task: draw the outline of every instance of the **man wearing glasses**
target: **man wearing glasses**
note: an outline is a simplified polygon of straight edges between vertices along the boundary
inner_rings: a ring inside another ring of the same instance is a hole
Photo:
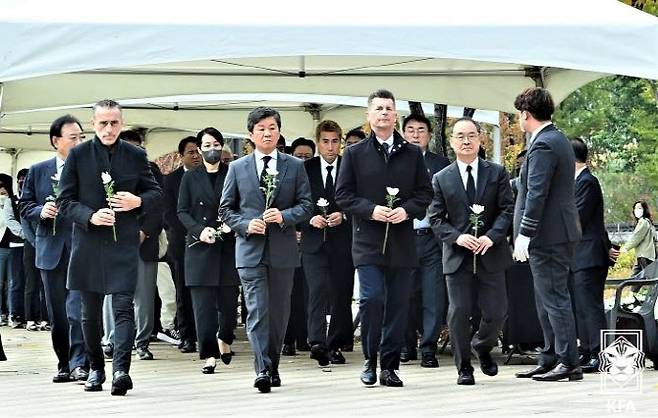
[[[80,122],[70,114],[55,119],[50,128],[50,143],[56,151],[55,157],[36,164],[30,167],[19,203],[21,210],[21,217],[37,225],[35,245],[35,264],[41,273],[50,321],[53,348],[58,359],[58,370],[52,380],[56,383],[68,382],[74,380],[87,381],[88,368],[81,325],[81,310],[80,291],[66,289],[66,282],[71,246],[72,223],[70,219],[58,213],[59,208],[55,201],[57,185],[70,150],[84,138]]]

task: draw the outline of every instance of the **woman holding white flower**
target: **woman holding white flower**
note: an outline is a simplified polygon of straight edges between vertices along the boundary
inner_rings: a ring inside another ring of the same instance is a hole
[[[203,164],[187,171],[182,178],[178,203],[178,217],[187,231],[185,258],[185,284],[190,290],[192,301],[199,347],[199,358],[206,361],[201,372],[208,375],[214,373],[217,359],[221,359],[227,365],[231,360],[231,345],[235,337],[233,331],[236,325],[238,294],[238,281],[234,255],[234,236],[218,218],[218,208],[228,167],[220,161],[224,140],[222,135],[216,128],[205,128],[197,134],[198,146],[202,154]]]

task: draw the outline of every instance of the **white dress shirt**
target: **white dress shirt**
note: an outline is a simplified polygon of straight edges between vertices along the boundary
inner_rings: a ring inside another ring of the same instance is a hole
[[[265,154],[255,149],[254,153],[256,165],[256,172],[258,177],[260,178],[260,175],[263,169],[264,164],[263,157],[267,155],[272,157],[268,164],[268,168],[277,170],[277,163],[278,153],[276,149],[269,154]]]
[[[472,166],[471,173],[472,177],[473,175],[474,183],[476,186],[476,192],[477,190],[477,182],[478,174],[479,158],[476,158],[472,163],[468,164],[464,163],[457,159],[457,164],[463,184],[465,191],[467,187],[468,174],[466,170],[467,166]]]
[[[541,125],[532,133],[529,141],[528,144],[532,144],[532,143],[538,134],[546,127],[553,124],[551,123],[553,122],[549,121]]]
[[[588,167],[585,165],[579,169],[575,172],[575,175],[574,179],[575,179],[579,178],[577,177]]]
[[[394,137],[392,134],[390,137],[385,140],[381,139],[378,137],[376,137],[376,139],[381,146],[383,143],[387,143],[388,145],[388,152],[390,153],[394,144]]]
[[[56,156],[56,169],[57,175],[61,176],[62,171],[65,163],[64,159],[63,161],[59,156]]]
[[[337,158],[330,164],[324,160],[324,159],[321,155],[320,157],[321,169],[321,173],[323,185],[324,186],[326,187],[326,181],[328,173],[327,166],[332,166],[333,167],[332,171],[332,175],[334,186],[335,188],[337,176],[337,164],[338,158]]]

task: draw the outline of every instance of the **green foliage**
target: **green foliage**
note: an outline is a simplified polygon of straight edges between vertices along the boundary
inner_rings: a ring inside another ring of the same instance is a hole
[[[618,278],[623,279],[631,277],[632,268],[634,264],[636,259],[634,250],[629,250],[631,251],[621,253],[619,256],[615,265],[609,269],[608,274],[608,278]]]

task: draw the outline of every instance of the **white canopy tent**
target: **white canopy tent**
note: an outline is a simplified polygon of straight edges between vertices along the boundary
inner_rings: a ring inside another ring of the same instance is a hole
[[[392,9],[380,2],[337,0],[319,8],[296,2],[255,0],[230,4],[192,0],[172,5],[151,1],[113,0],[111,7],[95,8],[86,1],[63,1],[5,0],[0,2],[0,146],[29,149],[34,139],[21,134],[30,130],[40,133],[61,110],[83,108],[101,98],[111,97],[122,102],[152,103],[154,98],[207,95],[277,94],[364,97],[381,86],[393,91],[398,99],[511,111],[514,96],[526,86],[541,85],[549,88],[558,102],[578,87],[609,73],[658,79],[658,19],[613,0],[555,0],[536,6],[524,0],[418,1]],[[156,115],[148,125],[154,131],[197,129],[215,121],[213,110],[190,112],[189,120],[170,110],[133,109]],[[297,132],[308,135],[311,124],[307,115]],[[244,116],[229,131],[244,134]],[[293,112],[283,117],[285,126],[297,126]],[[136,126],[145,121],[128,116]]]

